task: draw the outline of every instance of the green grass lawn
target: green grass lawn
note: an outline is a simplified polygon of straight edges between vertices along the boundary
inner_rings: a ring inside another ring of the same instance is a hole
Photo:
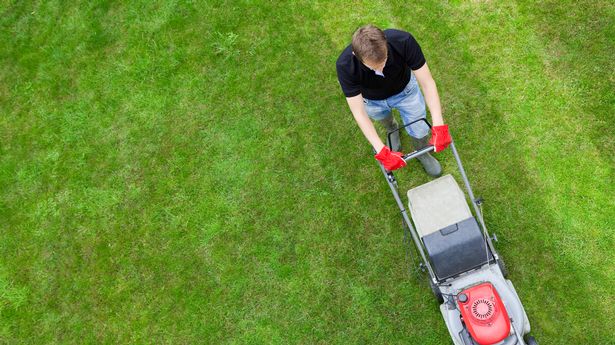
[[[227,344],[450,344],[448,333],[425,279],[409,270],[413,260],[405,251],[399,214],[367,144],[349,112],[336,79],[334,62],[358,26],[367,23],[410,30],[421,44],[440,90],[444,111],[476,194],[484,197],[487,226],[501,238],[497,246],[529,316],[533,333],[541,344],[615,344],[615,140],[615,6],[612,1],[305,1],[134,1],[40,2],[0,0],[0,344],[148,343]],[[415,162],[398,174],[401,191],[429,180]],[[449,151],[438,154],[447,172],[455,171],[454,158]]]

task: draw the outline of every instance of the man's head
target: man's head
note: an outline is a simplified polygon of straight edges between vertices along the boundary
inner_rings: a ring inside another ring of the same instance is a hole
[[[386,38],[382,30],[370,24],[361,27],[354,32],[352,40],[352,48],[354,55],[368,67],[374,70],[382,71],[386,62],[387,54],[387,43]]]

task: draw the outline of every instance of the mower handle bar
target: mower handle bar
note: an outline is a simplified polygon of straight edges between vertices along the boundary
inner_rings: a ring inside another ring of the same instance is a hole
[[[401,158],[407,163],[412,159],[433,151],[435,152],[435,149],[433,145],[430,145],[425,147],[407,154]],[[430,129],[432,128],[431,124],[424,118],[422,118],[411,122],[407,124],[387,133],[388,147],[392,149],[391,141],[391,137],[394,133],[399,131],[415,123],[423,121]]]
[[[406,163],[410,161],[411,159],[416,158],[422,155],[433,151],[435,152],[435,149],[433,145],[429,145],[421,149],[407,154],[402,157],[402,158]]]
[[[425,119],[427,118],[421,118],[406,124],[394,130],[387,133],[387,143],[390,149],[392,149],[391,141],[391,137],[394,133],[399,131],[418,122],[422,121],[431,129],[432,127],[430,123]]]
[[[387,133],[387,145],[389,149],[393,149],[393,145],[391,145],[391,135],[396,132],[398,132],[405,128],[414,124],[423,121],[431,130],[431,123],[424,118],[415,120]],[[402,159],[407,163],[412,159],[420,156],[435,150],[433,145],[429,145],[422,148],[422,149],[414,151],[404,155]]]

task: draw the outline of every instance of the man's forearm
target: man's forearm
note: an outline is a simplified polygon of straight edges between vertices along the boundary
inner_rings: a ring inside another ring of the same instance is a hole
[[[381,150],[384,145],[373,124],[366,114],[355,114],[353,111],[353,115],[356,121],[367,140],[368,140],[377,153]]]
[[[435,126],[439,126],[444,124],[442,113],[441,105],[437,88],[428,66],[426,62],[421,68],[413,71],[422,90],[424,95],[426,104],[430,111],[433,125]]]
[[[380,152],[381,149],[385,146],[377,132],[372,122],[369,118],[365,110],[362,96],[358,94],[358,96],[347,98],[348,105],[359,127],[366,138],[370,143],[373,147],[376,152]]]
[[[432,122],[434,126],[439,126],[444,124],[439,96],[435,81],[431,80],[431,81],[425,83],[425,85],[422,85],[426,103],[430,111]]]

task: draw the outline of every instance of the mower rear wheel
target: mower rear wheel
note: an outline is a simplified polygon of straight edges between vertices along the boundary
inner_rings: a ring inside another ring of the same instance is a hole
[[[509,275],[508,274],[507,268],[502,258],[498,258],[497,263],[502,273],[504,278],[505,278]]]
[[[526,335],[524,338],[525,341],[527,345],[538,345],[538,343],[534,337],[529,335]]]
[[[444,302],[443,297],[437,285],[432,282],[434,281],[430,280],[430,285],[432,292],[438,303],[438,304],[442,304]]]

